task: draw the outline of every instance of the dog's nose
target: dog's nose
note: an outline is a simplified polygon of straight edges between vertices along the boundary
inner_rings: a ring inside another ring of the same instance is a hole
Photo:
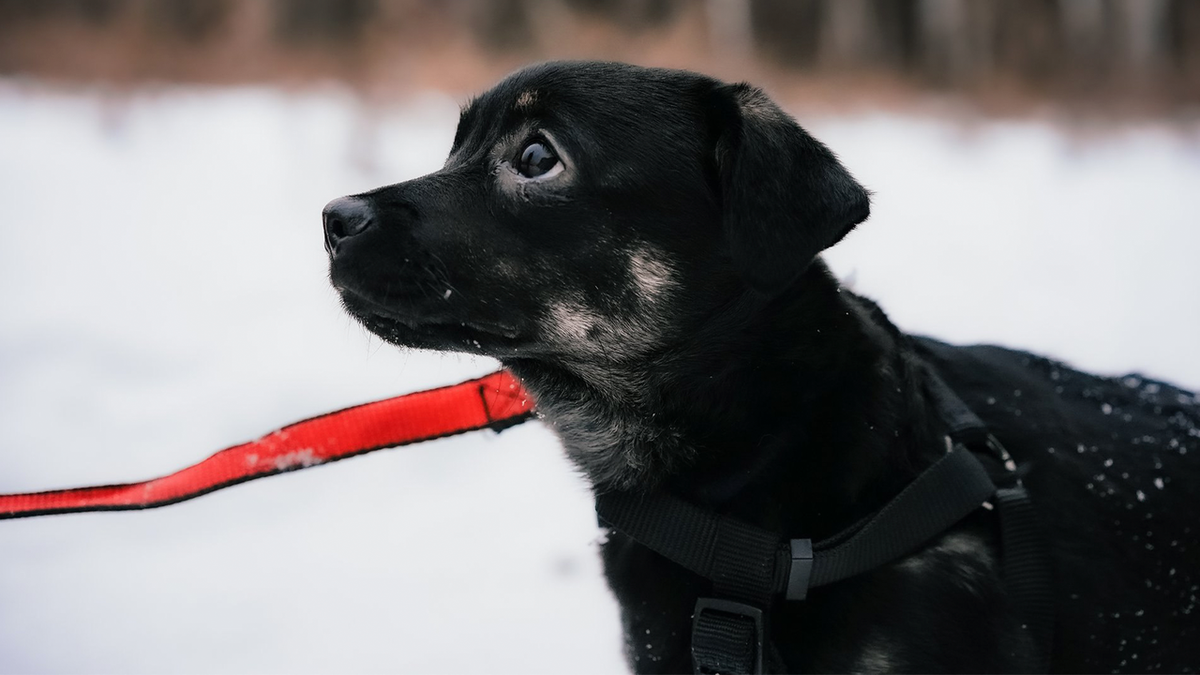
[[[369,228],[374,222],[374,214],[370,205],[364,200],[354,197],[340,197],[328,203],[323,210],[323,217],[326,247],[331,253],[335,251],[339,242],[362,232]]]

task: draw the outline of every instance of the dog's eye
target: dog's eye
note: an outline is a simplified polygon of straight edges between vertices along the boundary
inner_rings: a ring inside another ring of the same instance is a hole
[[[518,172],[525,177],[534,178],[547,175],[560,166],[560,160],[548,146],[539,140],[526,146],[522,152],[517,165]]]

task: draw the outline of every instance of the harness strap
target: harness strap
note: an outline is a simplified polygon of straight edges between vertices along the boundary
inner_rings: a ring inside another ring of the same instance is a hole
[[[977,509],[996,492],[996,487],[978,458],[962,445],[955,445],[953,449],[924,471],[854,533],[835,535],[831,540],[843,542],[831,546],[824,541],[815,543],[812,576],[809,587],[816,587],[853,577],[909,554]]]
[[[928,386],[927,390],[942,422],[946,425],[948,434],[954,439],[969,444],[983,440],[987,433],[986,425],[938,375],[930,369],[926,371],[927,377],[926,382]]]
[[[793,558],[791,543],[782,543],[777,533],[701,508],[663,491],[645,494],[613,491],[600,494],[596,500],[597,515],[603,524],[616,529],[681,566],[714,582],[716,593],[745,602],[761,603],[782,592],[790,599],[804,599],[807,590],[850,578],[906,555],[974,511],[998,491],[981,462],[960,444],[924,471],[881,510],[825,540],[809,543],[811,557]],[[809,567],[803,577],[793,568],[797,565]]]
[[[907,555],[972,512],[997,491],[981,462],[960,444],[924,471],[882,510],[827,539],[813,543],[805,538],[782,542],[778,534],[734,518],[708,511],[664,492],[644,494],[611,491],[597,496],[596,505],[599,520],[687,569],[713,582],[714,598],[701,598],[693,618],[693,663],[698,673],[762,672],[770,647],[764,644],[765,612],[780,593],[790,600],[804,600],[809,589],[847,579]]]
[[[1023,627],[1032,637],[1037,654],[1031,673],[1050,673],[1055,617],[1055,609],[1051,561],[1045,536],[1032,501],[1023,486],[1019,484],[1011,488],[1003,488],[997,491],[995,499],[1001,527],[1002,565],[1006,588],[1019,615],[1024,621]]]
[[[664,492],[636,493],[614,491],[596,495],[596,508],[600,524],[620,531],[679,565],[713,582],[714,598],[700,598],[694,609],[691,644],[693,665],[696,673],[764,673],[769,659],[773,667],[779,660],[771,652],[764,608],[769,607],[779,582],[778,577],[787,559],[777,534],[731,517],[714,513]]]
[[[596,510],[602,525],[614,528],[679,565],[713,582],[721,594],[741,602],[759,604],[770,600],[778,585],[778,571],[785,556],[777,533],[701,508],[665,492],[637,493],[611,491],[596,496]]]
[[[235,484],[267,476],[326,463],[388,447],[398,446],[485,428],[500,430],[530,418],[533,402],[510,373],[500,371],[467,382],[360,405],[298,422],[251,442],[227,448],[198,463],[167,476],[136,483],[19,494],[0,495],[0,519],[89,511],[147,509],[183,501]]]
[[[1045,534],[1031,498],[1016,471],[1016,463],[996,438],[989,434],[983,422],[935,372],[929,372],[929,391],[953,438],[961,442],[984,446],[1008,473],[1009,484],[997,490],[993,498],[1000,523],[1002,569],[1006,590],[1023,622],[1022,628],[1031,636],[1036,655],[1030,672],[1045,673],[1050,671],[1053,652],[1055,609],[1051,560]]]
[[[1012,600],[1035,644],[1034,672],[1049,671],[1054,616],[1049,557],[1036,511],[1014,471],[1016,465],[979,419],[936,374],[930,373],[930,392],[950,431],[947,454],[937,460],[878,512],[819,542],[804,539],[782,540],[778,534],[731,517],[703,509],[667,493],[606,492],[597,496],[596,509],[601,524],[615,529],[679,565],[713,582],[713,598],[699,598],[693,618],[692,647],[693,665],[696,673],[762,673],[777,662],[766,620],[774,600],[781,594],[788,600],[803,600],[809,589],[847,579],[908,555],[992,499],[1000,516],[1003,576]],[[979,444],[1003,466],[1004,488],[999,488],[969,445]]]

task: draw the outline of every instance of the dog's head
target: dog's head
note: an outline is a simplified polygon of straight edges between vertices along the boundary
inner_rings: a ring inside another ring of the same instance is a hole
[[[716,310],[747,294],[768,297],[789,288],[820,251],[836,242],[868,215],[868,196],[830,153],[757,89],[743,84],[729,85],[692,73],[608,63],[551,63],[520,70],[464,108],[445,168],[427,176],[332,201],[324,211],[325,239],[331,262],[331,278],[349,312],[383,339],[405,346],[479,353],[499,357],[602,363],[643,356],[695,332]]]

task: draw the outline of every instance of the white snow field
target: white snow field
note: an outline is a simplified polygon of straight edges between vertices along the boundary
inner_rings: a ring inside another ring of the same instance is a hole
[[[292,93],[263,89],[164,89],[131,95],[59,89],[9,79],[0,89],[0,493],[138,480],[168,472],[293,421],[347,405],[465,379],[497,367],[486,359],[398,351],[369,336],[342,314],[327,281],[319,214],[328,199],[440,168],[453,134],[458,104],[436,93],[401,104],[366,103],[334,89]],[[603,673],[624,671],[617,611],[601,577],[590,496],[544,427],[532,422],[499,435],[483,431],[249,483],[161,510],[60,516],[0,522],[0,673]],[[1200,133],[1137,124],[1083,137],[1042,121],[957,123],[920,117],[862,113],[839,117],[800,115],[875,194],[873,218],[827,256],[838,273],[881,303],[903,328],[959,342],[985,341],[1035,350],[1105,374],[1139,371],[1196,389],[1200,379]]]

